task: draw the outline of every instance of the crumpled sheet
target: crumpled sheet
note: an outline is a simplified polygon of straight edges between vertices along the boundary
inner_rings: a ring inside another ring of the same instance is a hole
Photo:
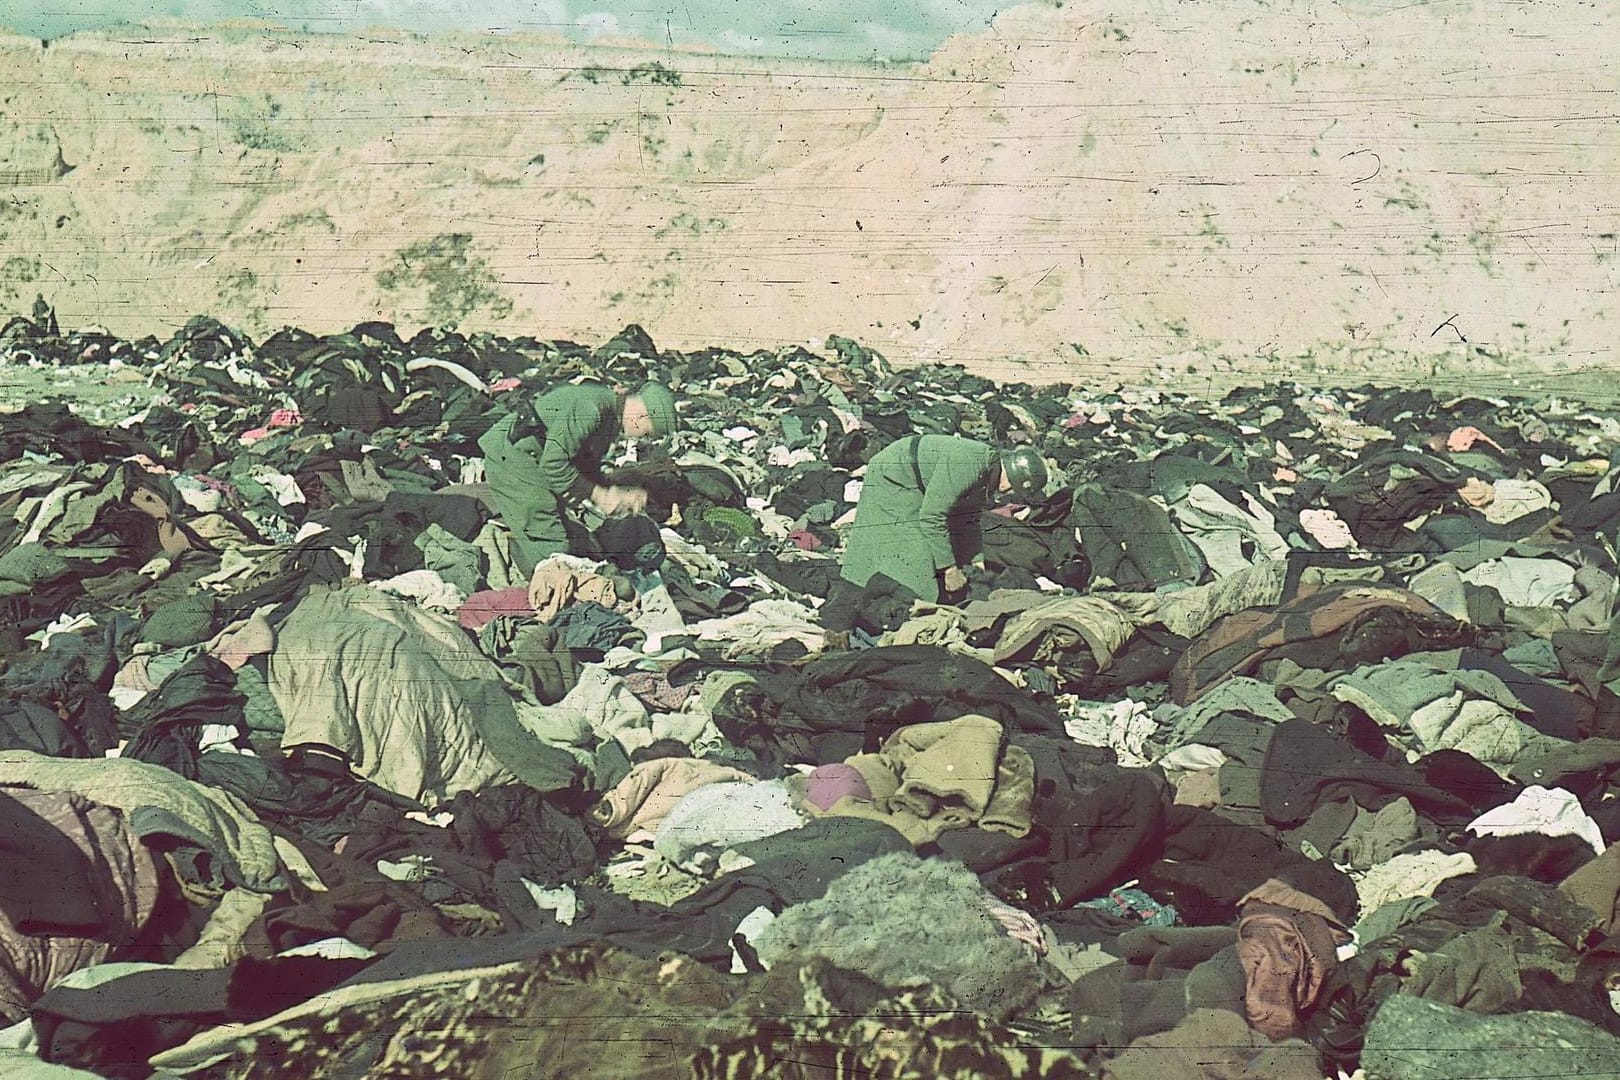
[[[1446,749],[1461,750],[1505,776],[1516,760],[1566,744],[1539,732],[1516,716],[1527,708],[1495,674],[1479,670],[1450,670],[1412,658],[1364,666],[1335,679],[1330,687],[1333,697],[1357,707],[1416,750],[1425,753]]]
[[[1053,598],[1020,611],[1005,626],[993,652],[996,662],[1004,662],[1034,645],[1034,657],[1037,661],[1049,659],[1082,643],[1089,651],[1099,671],[1107,668],[1135,629],[1132,620],[1113,603],[1091,596]]]
[[[655,834],[666,818],[686,796],[707,785],[721,783],[753,784],[757,778],[738,769],[692,758],[662,758],[637,764],[612,790],[607,792],[592,813],[593,820],[611,836],[622,839]]]
[[[1152,753],[1146,743],[1159,729],[1159,725],[1144,703],[1128,700],[1109,703],[1101,702],[1077,703],[1068,709],[1065,716],[1065,731],[1072,740],[1083,745],[1114,749],[1119,764],[1126,767],[1144,767],[1151,763]]]
[[[773,648],[788,642],[798,642],[812,654],[821,652],[826,646],[826,631],[819,625],[812,610],[793,601],[780,599],[764,599],[753,602],[746,610],[733,615],[689,624],[686,631],[701,640],[723,642],[722,655],[727,659],[768,656]]]
[[[258,891],[271,892],[287,886],[273,837],[247,806],[230,794],[207,785],[188,780],[161,766],[120,758],[85,760],[56,759],[24,750],[0,751],[0,785],[22,785],[43,791],[72,792],[129,814],[145,808],[159,811],[184,830],[177,834],[209,848],[232,882]]]
[[[1354,537],[1348,525],[1332,509],[1306,508],[1299,513],[1300,527],[1327,550],[1348,550],[1357,546]]]
[[[1400,854],[1368,871],[1355,882],[1362,912],[1371,913],[1385,904],[1414,897],[1430,896],[1444,880],[1476,872],[1477,866],[1473,857],[1465,852],[1446,854],[1435,849]]]
[[[410,571],[373,583],[375,587],[392,595],[411,600],[429,610],[447,613],[458,612],[466,600],[466,596],[460,589],[446,581],[436,571],[423,569]]]
[[[335,748],[345,755],[355,773],[403,796],[432,803],[518,779],[513,769],[535,770],[526,783],[559,785],[546,775],[555,767],[542,743],[519,726],[514,706],[495,665],[454,622],[402,602],[372,588],[361,586],[310,593],[283,622],[269,668],[269,689],[287,722],[282,748],[311,745]],[[508,738],[513,760],[504,762],[492,745],[491,736]]]
[[[1545,752],[1562,742],[1537,732],[1494,701],[1467,698],[1462,690],[1424,706],[1412,714],[1408,723],[1419,748],[1426,753],[1447,749],[1460,750],[1506,777],[1519,757]]]
[[[1170,512],[1181,530],[1203,554],[1212,572],[1218,577],[1237,572],[1259,560],[1278,560],[1287,557],[1289,546],[1276,529],[1276,519],[1271,510],[1247,492],[1242,492],[1246,507],[1238,507],[1206,484],[1193,484],[1185,498],[1171,507]],[[1242,552],[1246,543],[1257,552],[1251,559]]]
[[[1557,559],[1505,556],[1483,562],[1464,571],[1461,575],[1464,581],[1474,585],[1492,588],[1500,595],[1504,604],[1517,607],[1555,607],[1578,599],[1579,593],[1575,586],[1576,567]]]
[[[881,635],[878,645],[935,645],[989,664],[994,661],[993,649],[975,647],[968,642],[969,632],[967,617],[961,609],[943,606],[931,608],[920,602],[914,606],[915,614],[898,628]]]
[[[1551,494],[1545,486],[1538,481],[1507,478],[1492,482],[1493,500],[1481,510],[1487,521],[1493,524],[1506,524],[1532,513],[1549,508],[1553,502]]]
[[[655,851],[677,865],[686,865],[704,848],[725,849],[744,842],[761,839],[802,827],[808,819],[795,809],[793,797],[783,780],[743,783],[722,782],[704,785],[681,798],[659,824],[653,843]]]
[[[1468,823],[1467,830],[1481,836],[1509,836],[1533,833],[1549,837],[1577,836],[1591,844],[1596,854],[1602,855],[1606,846],[1598,823],[1586,813],[1579,800],[1573,793],[1561,788],[1549,789],[1536,784],[1524,788],[1513,801],[1488,811]]]

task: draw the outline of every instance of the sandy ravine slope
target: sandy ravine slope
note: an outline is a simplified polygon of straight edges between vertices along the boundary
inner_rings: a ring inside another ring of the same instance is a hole
[[[167,333],[199,312],[260,333],[288,323],[329,332],[368,318],[598,341],[637,321],[665,348],[781,346],[846,333],[900,361],[949,360],[998,377],[1146,381],[1171,372],[1182,386],[1260,375],[1417,379],[1492,388],[1553,373],[1555,384],[1620,397],[1613,302],[1620,275],[1620,67],[1611,60],[1620,13],[1612,4],[1225,0],[1122,4],[1072,0],[1010,9],[981,30],[951,38],[926,65],[839,65],[509,37],[295,36],[248,28],[105,31],[50,42],[0,37],[0,307],[23,310],[43,291],[66,326],[95,321],[120,334]]]

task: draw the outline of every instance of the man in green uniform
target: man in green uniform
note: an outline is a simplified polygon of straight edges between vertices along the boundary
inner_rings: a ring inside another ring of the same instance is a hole
[[[1040,496],[1048,482],[1044,461],[1033,449],[1021,447],[998,454],[995,448],[971,439],[942,435],[915,435],[898,440],[877,453],[867,465],[856,514],[842,558],[841,577],[863,588],[875,574],[885,574],[929,602],[960,591],[966,584],[965,567],[982,548],[979,517],[999,490],[1027,499]]]
[[[664,437],[678,426],[674,395],[668,387],[651,381],[627,396],[602,383],[588,382],[558,386],[498,422],[479,439],[495,509],[511,530],[518,567],[525,574],[548,555],[571,551],[569,503],[588,499],[605,515],[641,512],[648,497],[643,489],[613,486],[601,475],[602,463],[613,441],[621,433],[631,438]]]

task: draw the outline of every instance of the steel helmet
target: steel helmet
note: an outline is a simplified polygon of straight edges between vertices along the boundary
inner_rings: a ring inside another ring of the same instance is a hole
[[[669,387],[659,382],[649,381],[643,384],[635,394],[645,406],[654,429],[655,436],[661,438],[669,436],[677,430],[679,426],[675,395]]]
[[[1032,446],[1019,446],[1001,452],[1001,466],[1013,494],[1021,499],[1030,500],[1043,496],[1048,482],[1048,471],[1044,459]]]

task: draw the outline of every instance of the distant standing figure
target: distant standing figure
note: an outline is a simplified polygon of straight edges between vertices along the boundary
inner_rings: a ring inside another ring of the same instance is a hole
[[[53,306],[46,301],[42,294],[37,294],[33,306],[33,321],[37,330],[43,334],[53,337],[59,336],[59,328]]]
[[[994,447],[968,438],[943,435],[915,435],[898,440],[877,453],[868,464],[854,520],[840,565],[843,578],[863,588],[875,574],[883,573],[930,602],[960,591],[966,584],[965,568],[983,548],[979,516],[990,504],[997,491],[1011,492],[1024,499],[1042,494],[1048,480],[1044,461],[1032,448],[1022,447],[999,453]]]
[[[631,438],[666,437],[676,430],[678,422],[673,391],[662,384],[649,381],[631,394],[621,394],[605,384],[592,382],[557,386],[495,424],[478,442],[486,460],[486,474],[496,511],[511,530],[518,569],[526,575],[548,555],[570,552],[570,501],[589,500],[607,516],[644,510],[648,496],[643,489],[613,486],[602,475],[602,464],[613,442],[621,433]]]

